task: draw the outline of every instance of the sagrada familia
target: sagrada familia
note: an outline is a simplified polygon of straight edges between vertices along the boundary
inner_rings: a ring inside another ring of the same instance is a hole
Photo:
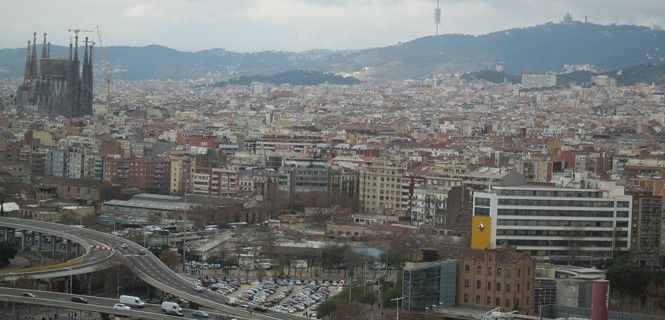
[[[19,107],[35,106],[39,113],[70,118],[83,116],[92,114],[93,88],[93,45],[86,36],[84,43],[85,47],[81,71],[81,64],[78,53],[78,35],[76,35],[74,44],[70,43],[68,59],[51,58],[51,45],[46,40],[46,32],[44,36],[41,58],[37,60],[36,33],[34,33],[32,42],[28,41],[28,47],[23,84],[19,86],[16,96],[16,102]]]

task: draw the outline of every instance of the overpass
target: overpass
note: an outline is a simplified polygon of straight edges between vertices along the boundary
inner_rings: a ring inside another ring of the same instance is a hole
[[[0,288],[0,301],[4,301],[25,304],[52,306],[56,306],[61,309],[86,311],[109,315],[128,316],[135,318],[162,320],[188,319],[193,318],[192,311],[194,310],[183,309],[184,317],[168,316],[163,313],[160,305],[151,304],[147,304],[142,308],[133,308],[130,310],[118,310],[113,308],[113,305],[119,302],[115,299],[90,296],[74,295],[63,293],[44,291],[16,289],[10,288]],[[236,316],[210,313],[211,319],[227,319]],[[88,302],[87,304],[72,302],[71,299],[74,297],[84,297]],[[30,298],[21,295],[27,292],[34,294],[36,298]],[[239,316],[235,318],[241,319]]]
[[[109,259],[117,254],[120,261],[125,265],[139,278],[158,289],[202,306],[223,312],[253,319],[263,319],[268,320],[275,319],[298,320],[304,317],[269,310],[263,313],[240,310],[225,304],[228,297],[209,290],[198,292],[193,290],[193,283],[172,270],[151,253],[143,247],[129,240],[106,233],[84,228],[77,228],[66,225],[53,223],[4,217],[0,217],[0,226],[12,228],[19,230],[37,230],[43,233],[55,235],[69,239],[65,236],[74,237],[76,241],[81,241],[84,247],[89,248],[93,245],[113,249],[103,256]],[[39,276],[44,277],[51,275],[56,278],[56,274],[79,272],[78,274],[89,272],[86,268],[67,267],[69,268],[57,268],[40,272]],[[10,279],[25,276],[18,271],[10,274],[0,274],[0,278]],[[102,259],[92,263],[104,265],[106,260]],[[139,251],[144,251],[144,254],[139,254]],[[85,252],[88,254],[94,250]],[[32,276],[28,272],[26,276]],[[124,244],[127,248],[123,249]]]
[[[21,247],[26,247],[26,241],[33,241],[27,236],[27,231],[36,233],[38,251],[42,250],[42,235],[50,235],[51,252],[56,252],[56,242],[54,236],[65,240],[66,251],[68,257],[73,249],[77,257],[58,264],[24,269],[8,269],[0,271],[0,278],[9,281],[14,281],[21,277],[32,279],[40,279],[62,277],[68,277],[74,275],[85,274],[106,269],[117,264],[119,260],[116,251],[100,242],[90,239],[85,239],[77,235],[79,228],[70,227],[66,229],[60,228],[53,229],[50,223],[40,223],[36,221],[0,217],[0,226],[17,230],[22,232]],[[4,239],[8,239],[8,230],[4,229]],[[79,256],[79,248],[83,248],[84,253]]]

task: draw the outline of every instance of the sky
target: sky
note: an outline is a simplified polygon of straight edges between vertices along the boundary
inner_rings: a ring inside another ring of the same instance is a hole
[[[148,0],[3,0],[0,4],[0,48],[23,48],[34,32],[48,33],[48,40],[55,44],[67,45],[69,41],[69,29],[74,27],[93,30],[99,25],[104,46],[116,45],[139,46],[157,44],[184,51],[195,51],[214,48],[243,52],[270,50],[300,51],[314,49],[358,49],[391,45],[434,34],[435,28],[433,18],[437,0]],[[611,24],[665,25],[665,6],[663,0],[441,0],[442,18],[440,33],[482,34],[517,27],[522,27],[560,21],[567,10],[575,20],[583,20],[586,14],[593,23]],[[96,32],[81,35],[97,38]]]

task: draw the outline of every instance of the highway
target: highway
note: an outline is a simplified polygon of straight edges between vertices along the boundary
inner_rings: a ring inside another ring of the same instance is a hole
[[[91,238],[87,239],[80,237],[78,231],[83,229],[62,225],[64,228],[59,228],[57,224],[28,220],[4,217],[0,217],[0,226],[13,228],[17,230],[27,230],[55,236],[69,240],[80,245],[85,251],[83,255],[76,259],[76,264],[70,265],[65,264],[63,265],[59,264],[50,269],[29,270],[3,270],[0,274],[0,278],[11,281],[16,279],[20,276],[26,276],[33,279],[61,277],[78,274],[82,274],[105,269],[117,263],[112,259],[116,253],[115,250],[106,250],[104,244]]]
[[[112,315],[129,316],[137,318],[154,319],[192,319],[191,310],[183,310],[185,314],[184,318],[182,317],[168,316],[163,313],[160,305],[153,305],[147,304],[142,308],[138,308],[127,311],[114,309],[113,307],[118,301],[114,299],[96,297],[90,296],[72,295],[63,293],[44,291],[4,288],[0,288],[0,300],[28,304],[53,306],[64,309],[80,310],[112,314]],[[71,299],[76,296],[83,297],[89,302],[87,304],[72,302]],[[34,294],[35,298],[21,296],[27,292]],[[215,319],[215,315],[211,314],[211,319]],[[221,318],[226,320],[226,317]]]
[[[45,230],[52,230],[50,234],[72,234],[90,244],[104,245],[114,249],[120,254],[125,265],[140,278],[149,284],[163,291],[197,304],[228,314],[233,314],[245,318],[265,320],[278,319],[295,320],[304,319],[304,317],[269,310],[265,312],[254,312],[246,311],[224,304],[229,299],[225,296],[208,290],[197,292],[193,290],[194,284],[190,281],[173,271],[145,248],[129,240],[109,234],[84,228],[77,228],[60,224],[4,217],[0,217],[0,226],[8,226],[18,229],[24,229],[39,228]],[[122,248],[123,243],[128,249]],[[142,250],[145,254],[138,254]]]

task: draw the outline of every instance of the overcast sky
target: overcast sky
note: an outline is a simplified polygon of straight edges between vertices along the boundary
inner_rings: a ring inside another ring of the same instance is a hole
[[[69,37],[67,29],[74,26],[94,30],[97,24],[101,27],[103,44],[139,46],[150,44],[158,44],[181,50],[193,51],[212,48],[222,48],[235,51],[281,50],[298,51],[312,49],[354,49],[390,45],[434,33],[433,12],[437,0],[153,0],[3,0],[0,6],[0,48],[25,46],[33,31],[40,33],[47,32],[52,43],[67,44]],[[661,0],[441,0],[442,16],[441,33],[481,34],[513,27],[531,26],[551,21],[558,22],[568,9],[576,20],[583,20],[585,13],[591,22],[607,24],[613,22],[651,26],[655,24],[665,25],[665,2]]]

